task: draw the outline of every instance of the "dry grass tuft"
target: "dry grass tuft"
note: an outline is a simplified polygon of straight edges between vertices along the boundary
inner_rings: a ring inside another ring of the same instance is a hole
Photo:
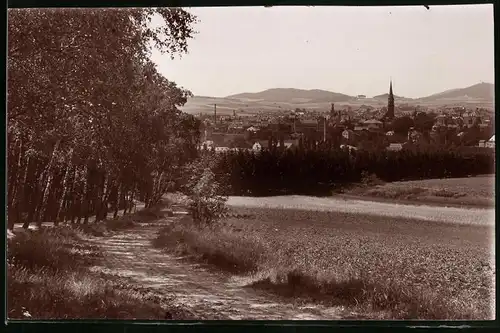
[[[19,319],[26,318],[23,312],[28,311],[32,319],[151,319],[164,319],[165,311],[161,305],[148,301],[144,295],[132,291],[116,289],[115,285],[103,278],[75,271],[67,272],[57,272],[45,269],[30,270],[23,267],[15,266],[9,267],[7,280],[9,319]]]
[[[211,228],[200,228],[184,220],[184,222],[166,227],[161,230],[153,241],[153,246],[160,248],[167,248],[174,249],[177,254],[190,256],[202,260],[207,263],[213,264],[227,271],[235,273],[250,272],[256,271],[263,260],[266,252],[265,244],[259,241],[259,239],[250,235],[243,235],[234,230],[227,228],[209,229]]]

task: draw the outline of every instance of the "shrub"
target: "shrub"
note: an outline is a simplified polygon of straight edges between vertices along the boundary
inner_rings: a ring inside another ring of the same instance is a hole
[[[226,197],[219,195],[220,189],[219,183],[215,181],[215,175],[209,168],[205,168],[200,178],[196,180],[191,189],[190,201],[188,206],[188,210],[196,223],[201,226],[209,226],[226,214],[227,210],[225,203],[227,199]]]
[[[386,184],[382,180],[378,178],[376,174],[372,173],[369,173],[365,171],[364,170],[361,174],[361,183],[366,186],[373,186]]]

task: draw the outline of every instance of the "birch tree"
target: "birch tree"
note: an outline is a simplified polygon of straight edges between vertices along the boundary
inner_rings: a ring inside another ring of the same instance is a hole
[[[196,17],[184,10],[176,8],[141,9],[10,9],[8,13],[8,207],[9,228],[19,221],[27,228],[31,222],[58,221],[88,222],[90,216],[96,215],[97,221],[107,215],[110,203],[115,211],[128,208],[141,183],[155,183],[150,197],[156,199],[164,190],[177,161],[183,161],[185,153],[171,148],[169,144],[187,136],[172,128],[185,117],[177,108],[185,103],[190,93],[160,75],[149,57],[153,47],[172,57],[187,52],[188,42],[195,34]]]

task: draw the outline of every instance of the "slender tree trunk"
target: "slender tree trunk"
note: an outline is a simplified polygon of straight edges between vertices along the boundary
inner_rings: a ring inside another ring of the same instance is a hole
[[[107,186],[103,202],[101,215],[102,215],[101,219],[103,219],[103,220],[108,218],[109,206],[111,195],[113,193],[114,185],[115,184],[114,180],[109,180]]]
[[[55,160],[56,155],[60,144],[60,140],[58,140],[54,148],[50,159],[46,169],[47,179],[42,193],[41,200],[41,205],[39,213],[37,215],[37,223],[39,227],[41,227],[42,219],[45,218],[45,214],[47,210],[47,206],[50,188],[51,187],[54,175],[53,174],[53,167]]]
[[[35,163],[35,169],[32,175],[25,185],[29,182],[31,184],[27,189],[27,196],[28,198],[26,207],[27,211],[27,219],[23,224],[23,228],[27,229],[32,221],[37,221],[37,217],[39,216],[39,212],[41,207],[41,195],[39,187],[40,183],[40,179],[44,179],[43,174],[44,174],[43,169],[44,171],[43,164],[39,163]]]
[[[98,209],[96,212],[96,222],[101,221],[107,216],[107,198],[109,197],[110,181],[110,177],[105,174],[107,173],[104,173],[104,183],[101,195],[99,199]]]
[[[78,166],[75,166],[74,175],[70,192],[69,193],[69,206],[68,215],[72,225],[76,222],[77,212],[77,203],[79,202],[78,193],[79,183],[78,185],[79,175],[79,170]]]
[[[61,213],[63,210],[64,205],[66,201],[69,187],[69,179],[72,167],[71,161],[66,169],[62,185],[63,188],[62,193],[60,198],[55,220],[55,225],[58,225],[59,222],[61,217]],[[73,152],[72,150],[70,153],[70,162],[72,157]]]
[[[121,194],[122,195],[123,184],[120,182],[116,196],[116,199],[114,205],[114,212],[113,217],[115,220],[118,216],[118,212],[120,207]]]
[[[131,212],[133,213],[137,212],[136,211],[136,207],[135,200],[136,193],[135,186],[133,191],[132,189],[131,196]],[[132,211],[133,208],[133,212]]]
[[[162,171],[157,182],[157,186],[153,204],[154,205],[158,204],[158,203],[161,199],[163,187],[162,183],[165,175],[164,171]]]
[[[66,223],[67,223],[69,219],[70,221],[72,216],[72,211],[73,199],[74,195],[73,194],[75,186],[76,168],[77,167],[73,167],[72,174],[70,178],[66,194],[66,197],[64,201],[64,207],[62,213],[62,220]]]
[[[28,202],[30,193],[30,185],[28,185],[29,170],[32,160],[28,155],[26,158],[26,166],[24,174],[22,181],[23,186],[22,191],[19,191],[19,195],[20,197],[18,201],[18,208],[16,209],[19,215],[21,216],[23,211],[26,209],[26,203]],[[25,226],[24,225],[27,221],[23,221],[23,228]],[[29,225],[29,220],[28,219],[28,226],[26,226],[26,229]]]
[[[86,224],[88,223],[88,209],[89,204],[88,200],[89,190],[89,169],[88,162],[86,162],[84,167],[83,178],[84,182],[83,183],[83,189],[80,203],[81,207],[81,214],[80,219],[83,218],[83,223]]]
[[[17,193],[22,193],[22,188],[23,184],[21,178],[23,174],[22,166],[23,148],[23,143],[22,138],[19,143],[19,152],[17,158],[17,165],[14,176],[12,174],[12,182],[10,186],[12,186],[10,201],[9,209],[8,222],[8,228],[13,230],[14,226],[14,223],[18,222],[20,216],[19,209],[19,205],[20,195]]]
[[[84,169],[79,171],[79,178],[80,182],[78,186],[78,194],[75,201],[76,223],[76,224],[80,224],[83,216],[83,211],[84,193],[87,180],[85,176],[86,161],[83,168]]]
[[[22,144],[22,140],[18,140],[17,144],[12,148],[12,154],[9,149],[8,167],[7,171],[8,179],[8,191],[7,202],[9,211],[12,211],[13,206],[15,201],[18,184],[18,175],[21,171]],[[16,155],[16,148],[19,144],[19,151]],[[13,162],[17,160],[17,163]]]
[[[129,213],[128,208],[128,201],[129,197],[128,182],[127,185],[125,188],[125,189],[122,194],[122,206],[124,210],[124,212],[123,214],[125,215]]]

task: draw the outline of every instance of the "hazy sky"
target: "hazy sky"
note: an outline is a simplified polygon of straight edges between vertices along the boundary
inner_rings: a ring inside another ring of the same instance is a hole
[[[195,28],[200,32],[190,42],[188,54],[174,60],[154,52],[153,59],[165,76],[197,95],[220,97],[243,92],[256,92],[271,88],[323,89],[353,95],[363,94],[371,96],[387,92],[391,75],[395,95],[416,98],[450,89],[464,87],[484,81],[494,83],[494,30],[492,5],[473,5],[469,6],[431,6],[429,11],[424,6],[406,7],[255,7],[191,8],[187,10],[196,15],[200,21]]]

